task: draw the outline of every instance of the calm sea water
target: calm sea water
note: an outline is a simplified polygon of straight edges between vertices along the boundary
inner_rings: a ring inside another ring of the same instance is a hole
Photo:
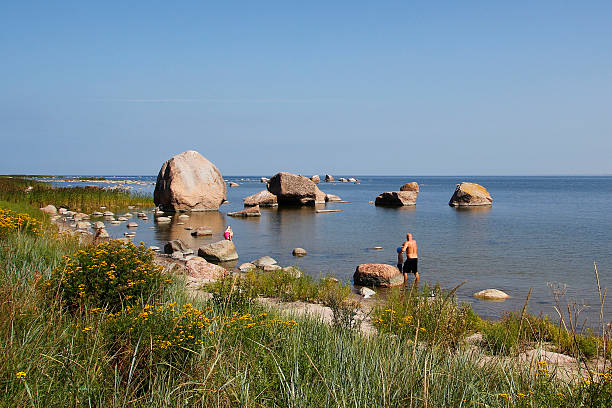
[[[406,233],[411,232],[418,243],[421,281],[450,288],[465,282],[457,291],[459,300],[470,302],[478,313],[486,317],[498,317],[505,311],[520,311],[530,288],[534,288],[528,311],[555,315],[550,283],[566,285],[566,297],[578,305],[586,305],[581,315],[590,327],[599,323],[598,296],[593,263],[597,262],[602,287],[612,288],[612,177],[359,177],[361,184],[320,182],[319,188],[325,192],[337,194],[349,204],[329,203],[326,208],[344,210],[339,213],[315,214],[312,208],[292,209],[263,209],[261,218],[235,219],[224,214],[242,209],[242,198],[266,188],[256,176],[225,178],[239,183],[240,187],[228,188],[228,203],[222,206],[219,212],[195,213],[181,226],[176,219],[167,225],[140,221],[135,241],[161,246],[169,239],[181,238],[194,248],[221,239],[226,225],[232,226],[241,263],[269,254],[282,265],[298,265],[311,275],[332,275],[349,282],[357,265],[363,263],[396,263],[396,248],[402,243]],[[457,183],[471,181],[484,185],[495,199],[492,208],[460,210],[449,207],[448,203]],[[398,190],[401,184],[417,180],[421,189],[415,208],[382,208],[369,204],[381,192]],[[480,301],[470,295],[487,287],[500,289],[511,295],[511,299],[501,302]],[[185,226],[210,226],[216,234],[211,238],[192,238]],[[153,192],[155,177],[133,178],[148,184],[132,187],[141,191]],[[112,236],[121,237],[127,228],[123,225],[107,227]],[[309,253],[304,259],[291,256],[293,247],[304,247]],[[612,307],[609,301],[603,314],[608,322],[611,318]],[[380,245],[383,250],[371,250]]]

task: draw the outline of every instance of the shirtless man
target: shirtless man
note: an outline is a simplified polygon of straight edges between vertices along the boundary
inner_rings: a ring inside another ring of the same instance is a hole
[[[406,284],[408,277],[408,273],[413,273],[415,276],[415,283],[418,283],[419,277],[417,266],[418,260],[417,249],[417,245],[416,241],[412,239],[412,234],[408,232],[406,239],[401,248],[401,252],[406,252],[407,257],[403,267],[404,280],[404,284]]]

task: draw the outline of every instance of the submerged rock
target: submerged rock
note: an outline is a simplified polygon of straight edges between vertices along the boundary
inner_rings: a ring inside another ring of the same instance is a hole
[[[209,236],[213,234],[213,231],[210,229],[206,227],[199,227],[194,230],[191,233],[192,236]]]
[[[223,240],[203,246],[198,249],[198,255],[208,261],[213,261],[220,262],[236,260],[238,259],[238,254],[237,254],[235,246],[233,242],[228,240]]]
[[[416,205],[416,200],[419,192],[411,191],[394,191],[392,192],[387,192],[383,193],[376,197],[375,205],[380,206],[400,207],[403,206],[412,206]]]
[[[342,200],[339,196],[332,194],[327,193],[329,194],[326,194],[325,201],[328,202],[333,202],[342,201]]]
[[[243,210],[235,212],[230,212],[226,215],[236,217],[257,217],[261,216],[259,205],[254,206],[246,208]]]
[[[297,256],[299,257],[307,255],[307,251],[305,249],[301,248],[294,248],[292,252],[293,256]]]
[[[463,182],[457,186],[455,191],[449,202],[449,206],[456,207],[483,206],[488,206],[492,205],[492,198],[489,192],[482,186],[475,183]]]
[[[500,290],[496,289],[486,289],[473,294],[474,297],[483,299],[488,300],[503,300],[509,298],[510,296],[504,292]]]
[[[357,285],[379,287],[386,287],[399,286],[403,284],[404,280],[403,276],[395,266],[384,264],[362,264],[357,267],[353,277],[354,283]]]
[[[154,203],[165,211],[189,210],[193,211],[210,210],[217,210],[222,202],[226,200],[226,185],[217,167],[196,151],[187,151],[173,157],[162,165],[158,175],[154,193]]]

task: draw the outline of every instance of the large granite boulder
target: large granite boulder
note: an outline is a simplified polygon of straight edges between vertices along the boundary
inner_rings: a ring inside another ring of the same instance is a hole
[[[244,198],[243,203],[245,207],[254,206],[258,205],[262,207],[274,207],[278,205],[277,198],[275,195],[266,190],[263,190],[259,192]]]
[[[199,256],[209,261],[221,262],[237,260],[238,259],[238,255],[233,241],[225,240],[220,241],[203,246],[198,249],[198,256]]]
[[[387,287],[398,286],[402,285],[404,282],[404,277],[395,266],[384,264],[362,264],[357,267],[353,277],[354,283],[361,286]]]
[[[260,208],[259,205],[255,205],[257,206],[248,207],[243,210],[235,212],[230,212],[226,215],[236,217],[257,217],[261,216]]]
[[[325,177],[325,182],[333,182],[335,181],[333,176],[329,174],[326,174]]]
[[[416,200],[419,192],[413,191],[395,191],[393,192],[387,192],[383,193],[376,197],[375,205],[380,206],[400,207],[403,206],[412,206],[416,205]]]
[[[268,184],[268,191],[277,196],[279,205],[285,204],[290,205],[314,205],[318,193],[322,194],[313,181],[306,177],[285,172],[281,172],[273,176]]]
[[[493,201],[489,192],[482,186],[475,183],[463,182],[458,184],[454,193],[449,202],[449,206],[456,207],[483,206],[491,206]]]
[[[409,182],[411,183],[407,183],[400,187],[400,191],[414,191],[419,192],[420,189],[418,183],[416,182]]]
[[[162,165],[158,175],[154,193],[154,203],[164,211],[170,211],[189,210],[193,211],[216,210],[226,198],[226,185],[217,167],[196,151],[187,151],[173,157]]]

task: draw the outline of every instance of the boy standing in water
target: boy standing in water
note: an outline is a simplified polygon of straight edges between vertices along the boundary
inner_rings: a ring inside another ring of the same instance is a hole
[[[413,273],[415,276],[415,283],[418,283],[419,279],[418,268],[418,262],[417,245],[416,241],[412,239],[412,234],[408,232],[406,239],[401,248],[401,252],[406,252],[407,257],[403,267],[404,280],[404,284],[406,284],[408,277],[408,273]],[[398,259],[399,261],[399,254]]]
[[[397,249],[397,267],[400,272],[401,273],[402,273],[403,259],[403,254],[402,249],[403,248],[399,247]]]

